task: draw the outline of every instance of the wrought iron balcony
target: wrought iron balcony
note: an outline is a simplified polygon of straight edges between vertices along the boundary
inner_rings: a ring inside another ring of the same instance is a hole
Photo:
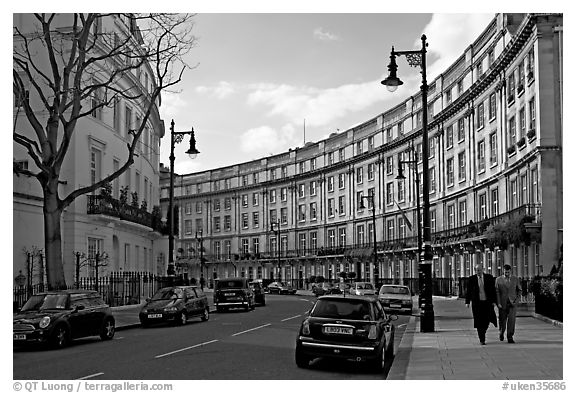
[[[150,213],[140,208],[125,204],[114,198],[101,195],[87,195],[87,214],[96,215],[105,215],[117,218],[149,227],[156,231],[164,234],[166,231],[166,225],[161,221],[159,217],[155,217]]]

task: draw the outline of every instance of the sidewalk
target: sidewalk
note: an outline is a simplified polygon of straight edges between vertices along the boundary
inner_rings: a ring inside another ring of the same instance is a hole
[[[499,342],[499,330],[490,324],[485,347],[480,345],[473,322],[471,309],[466,307],[463,299],[453,298],[434,297],[435,331],[431,333],[421,333],[419,315],[411,317],[388,376],[392,380],[506,380],[559,380],[563,378],[563,325],[521,312],[516,321],[515,344],[509,344],[506,340]]]

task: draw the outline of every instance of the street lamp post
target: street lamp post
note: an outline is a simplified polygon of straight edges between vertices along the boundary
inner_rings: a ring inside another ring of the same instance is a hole
[[[420,192],[420,178],[419,178],[417,165],[418,163],[417,158],[410,160],[401,160],[400,155],[398,158],[398,174],[396,178],[398,180],[403,180],[406,178],[403,173],[402,168],[403,164],[413,165],[416,189],[417,228],[418,236],[417,234],[418,252],[418,259],[420,262],[420,258],[422,255],[422,240],[421,221],[420,198],[419,194]],[[412,152],[414,152],[412,147]]]
[[[200,276],[202,277],[204,273],[205,263],[204,257],[203,254],[204,250],[203,243],[203,231],[200,229],[201,230],[197,231],[195,236],[198,246],[199,244],[200,260]],[[205,278],[209,275],[207,274],[206,274]]]
[[[271,219],[270,226],[271,230],[276,233],[276,239],[277,237],[276,245],[277,243],[276,249],[277,255],[278,271],[278,275],[280,275],[280,266],[281,262],[280,247],[280,220],[272,221]],[[276,229],[273,228],[276,226]]]
[[[423,252],[419,266],[420,297],[419,301],[421,310],[421,315],[420,322],[421,332],[434,332],[434,312],[432,300],[432,258],[430,216],[429,185],[429,167],[428,163],[429,153],[428,122],[428,113],[427,102],[428,86],[426,78],[426,50],[427,44],[425,35],[421,35],[422,47],[420,50],[407,51],[395,51],[393,46],[390,57],[389,76],[381,82],[384,85],[392,92],[396,90],[398,86],[404,83],[396,76],[397,68],[395,60],[396,56],[405,56],[410,66],[420,66],[422,77],[421,93],[422,91],[422,141],[423,147],[422,151],[423,171]]]
[[[185,135],[190,135],[190,147],[186,153],[193,159],[199,152],[196,148],[196,142],[193,127],[191,131],[174,132],[174,120],[172,120],[170,130],[171,139],[170,152],[170,176],[169,199],[169,212],[168,216],[169,238],[169,259],[167,272],[168,276],[175,276],[174,259],[174,200],[174,163],[175,159],[174,152],[175,143],[180,143],[183,139]]]
[[[377,244],[376,229],[375,206],[375,199],[373,193],[366,196],[362,195],[361,198],[359,207],[362,209],[365,208],[364,199],[370,200],[372,205],[372,213],[373,233],[373,253],[374,267],[375,271],[379,271],[378,261],[377,254]]]

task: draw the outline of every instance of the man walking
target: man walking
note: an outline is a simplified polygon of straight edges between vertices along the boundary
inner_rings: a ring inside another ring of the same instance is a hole
[[[477,330],[478,337],[481,344],[485,346],[486,332],[491,322],[496,328],[497,324],[496,315],[494,309],[497,300],[496,298],[495,281],[493,276],[483,272],[483,264],[478,264],[474,267],[476,273],[468,278],[467,290],[465,302],[468,308],[472,302],[472,310],[474,321],[474,326]]]
[[[503,274],[496,279],[496,287],[497,303],[499,311],[500,335],[500,341],[503,341],[505,332],[507,332],[507,337],[508,343],[515,343],[513,337],[515,330],[515,324],[517,309],[517,304],[520,298],[521,290],[519,279],[516,277],[511,275],[511,267],[509,264],[505,264],[503,268]]]

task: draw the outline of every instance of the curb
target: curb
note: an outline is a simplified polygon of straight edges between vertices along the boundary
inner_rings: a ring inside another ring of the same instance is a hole
[[[531,316],[534,318],[552,325],[563,329],[563,322],[557,321],[542,315],[534,312]]]

